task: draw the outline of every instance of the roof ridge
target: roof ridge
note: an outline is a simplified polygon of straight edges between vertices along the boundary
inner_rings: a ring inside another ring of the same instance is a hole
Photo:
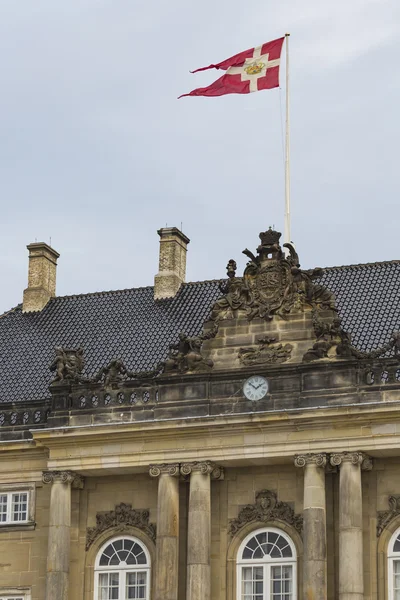
[[[392,259],[394,260],[381,261],[364,263],[360,263],[343,265],[337,265],[326,267],[321,267],[324,271],[333,269],[352,268],[356,267],[377,266],[381,266],[391,264],[400,264],[400,259]]]
[[[22,307],[22,303],[21,303],[16,306],[8,310],[1,314],[0,315],[0,319],[14,312]]]
[[[153,284],[148,286],[143,286],[113,290],[105,290],[101,291],[91,292],[76,294],[69,294],[55,297],[50,299],[50,302],[57,300],[64,299],[73,299],[81,297],[92,296],[110,295],[120,293],[150,289],[154,288]],[[216,283],[227,277],[218,279],[184,282],[183,286],[200,284],[207,283]]]
[[[50,299],[50,302],[61,299],[73,299],[86,296],[99,296],[109,294],[114,294],[132,291],[133,290],[142,290],[152,288],[155,286],[141,286],[136,288],[134,287],[130,288],[126,288],[114,290],[105,290],[93,292],[89,292],[77,294],[69,294],[61,296],[56,296]]]

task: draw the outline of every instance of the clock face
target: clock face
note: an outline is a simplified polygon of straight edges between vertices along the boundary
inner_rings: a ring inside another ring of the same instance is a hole
[[[259,376],[253,376],[246,380],[243,386],[243,392],[246,398],[250,400],[260,400],[265,397],[268,392],[268,384],[267,380],[263,377]]]

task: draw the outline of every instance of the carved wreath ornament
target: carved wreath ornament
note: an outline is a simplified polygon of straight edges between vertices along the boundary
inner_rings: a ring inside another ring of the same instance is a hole
[[[229,532],[231,536],[235,535],[240,529],[249,523],[254,522],[261,522],[266,523],[272,520],[277,520],[282,521],[292,526],[301,534],[303,526],[303,517],[295,513],[292,507],[288,504],[277,499],[277,495],[272,491],[268,490],[262,490],[256,494],[256,503],[247,505],[241,509],[237,518],[230,521],[229,528]]]
[[[156,528],[154,524],[149,523],[149,510],[136,510],[132,508],[131,504],[122,503],[115,506],[115,510],[102,512],[98,512],[96,516],[96,526],[87,529],[86,544],[87,551],[100,534],[109,529],[113,528],[119,531],[123,531],[130,526],[138,528],[148,535],[154,542],[156,538]]]
[[[377,538],[381,535],[383,531],[390,523],[393,520],[400,515],[400,496],[390,496],[388,500],[389,510],[383,511],[379,511],[377,515]]]

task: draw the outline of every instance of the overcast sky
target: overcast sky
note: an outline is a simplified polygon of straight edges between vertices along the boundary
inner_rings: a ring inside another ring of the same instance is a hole
[[[227,259],[236,258],[241,272],[246,260],[240,251],[258,247],[258,233],[273,224],[283,232],[284,182],[282,123],[284,116],[284,69],[281,73],[282,89],[216,98],[184,98],[178,101],[176,96],[212,82],[221,73],[213,70],[191,75],[189,70],[220,61],[236,53],[290,32],[292,169],[292,235],[303,267],[322,266],[400,259],[398,205],[399,174],[400,38],[400,1],[389,0],[0,0],[0,51],[1,73],[0,114],[0,313],[21,302],[27,282],[28,254],[25,245],[36,240],[50,242],[60,255],[57,278],[57,295],[62,295],[151,285],[158,266],[158,227],[179,226],[190,239],[187,279],[192,281],[224,277]]]

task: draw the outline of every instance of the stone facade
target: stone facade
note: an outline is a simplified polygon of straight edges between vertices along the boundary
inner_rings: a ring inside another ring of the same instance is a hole
[[[187,367],[168,371],[162,365],[148,372],[131,372],[121,363],[101,370],[102,377],[85,372],[83,349],[60,349],[60,368],[54,367],[49,399],[40,405],[46,417],[28,430],[17,424],[3,428],[0,444],[0,495],[29,489],[29,507],[26,523],[0,524],[0,597],[8,590],[30,591],[30,600],[94,600],[96,592],[96,561],[103,546],[118,536],[132,536],[146,547],[151,565],[149,578],[150,600],[238,600],[238,551],[252,533],[269,527],[289,537],[296,554],[295,589],[300,600],[391,600],[387,544],[400,525],[400,380],[400,367],[395,335],[383,347],[364,353],[353,346],[347,332],[342,331],[331,294],[313,284],[313,272],[300,272],[297,256],[291,248],[289,261],[284,257],[275,233],[266,232],[242,279],[229,266],[231,286],[222,286],[222,296],[211,308],[203,333],[173,350],[176,363]],[[246,397],[243,382],[266,378],[268,392],[256,399],[259,384],[253,383],[254,395]],[[207,364],[207,370],[190,369],[197,356]]]

